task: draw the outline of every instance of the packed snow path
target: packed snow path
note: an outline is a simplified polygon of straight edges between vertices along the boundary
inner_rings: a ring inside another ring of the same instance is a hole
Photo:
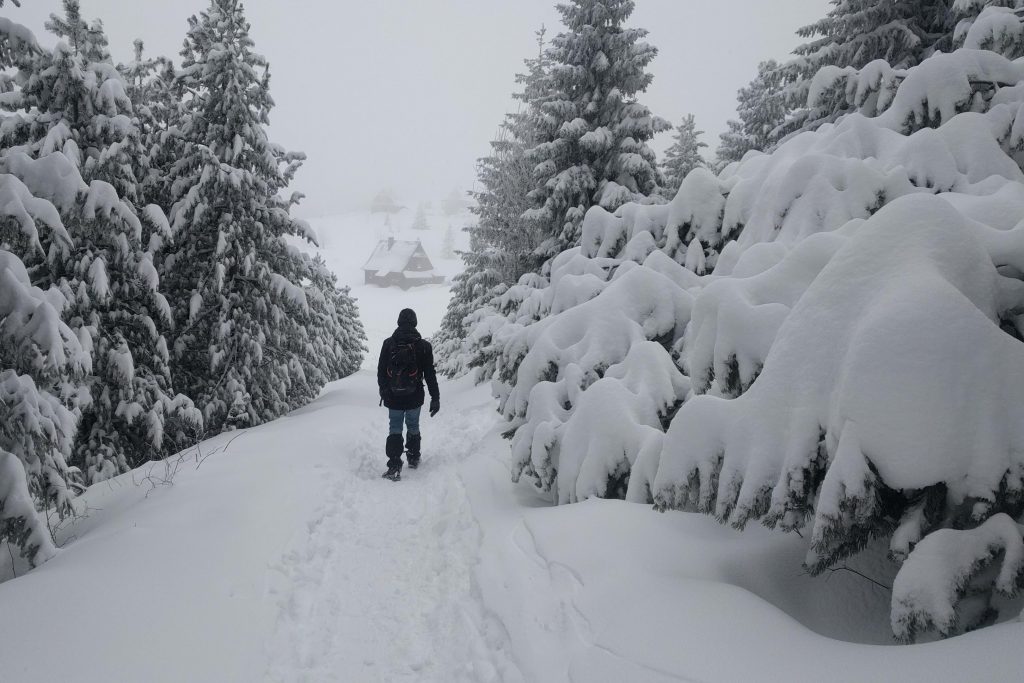
[[[276,681],[480,681],[507,680],[509,669],[501,628],[486,619],[474,584],[473,569],[478,557],[480,533],[456,466],[473,452],[483,433],[493,424],[493,412],[488,405],[485,410],[447,411],[423,422],[424,456],[419,470],[404,469],[402,482],[383,481],[384,416],[337,450],[338,466],[317,465],[325,484],[324,504],[308,525],[308,534],[286,553],[277,567],[283,585],[274,589],[280,599],[281,610],[269,651],[268,679]]]

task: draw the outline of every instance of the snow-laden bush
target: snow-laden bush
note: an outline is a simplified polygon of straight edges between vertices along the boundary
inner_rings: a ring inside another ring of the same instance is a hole
[[[554,502],[571,502],[591,496],[617,496],[667,509],[699,510],[740,527],[752,520],[808,534],[807,568],[817,573],[861,549],[873,537],[891,538],[891,555],[900,562],[939,528],[974,528],[1000,512],[1018,519],[1024,506],[1024,460],[1019,368],[1024,360],[1024,228],[1015,227],[1024,210],[1024,68],[984,49],[965,49],[935,56],[899,74],[879,63],[856,74],[873,88],[871,107],[787,140],[771,155],[751,153],[716,176],[700,168],[689,175],[668,206],[626,205],[612,214],[596,207],[586,214],[579,247],[559,254],[544,273],[507,290],[504,306],[481,311],[472,335],[483,330],[500,407],[511,426],[514,477],[528,479]],[[900,638],[950,623],[934,599],[911,605]]]
[[[900,640],[911,641],[919,631],[935,629],[947,637],[964,626],[957,604],[965,598],[980,597],[974,624],[965,624],[969,627],[989,621],[996,616],[989,604],[990,591],[986,583],[994,587],[997,593],[1010,597],[1016,596],[1024,586],[1024,525],[1015,523],[1009,515],[1001,513],[993,516],[976,528],[968,530],[943,529],[936,531],[920,542],[904,563],[894,582],[891,619],[893,632]],[[995,563],[998,567],[994,577],[988,576],[980,586],[972,584]]]

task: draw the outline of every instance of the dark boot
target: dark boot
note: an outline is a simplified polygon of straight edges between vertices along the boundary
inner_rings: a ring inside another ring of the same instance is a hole
[[[391,434],[387,437],[386,446],[386,453],[388,460],[388,470],[381,476],[395,481],[399,480],[402,466],[403,438],[401,434]]]
[[[418,467],[421,455],[420,450],[421,438],[421,434],[408,434],[406,441],[406,454],[408,463],[410,468],[415,469]]]

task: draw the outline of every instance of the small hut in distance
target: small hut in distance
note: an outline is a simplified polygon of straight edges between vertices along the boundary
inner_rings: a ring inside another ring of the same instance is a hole
[[[437,273],[420,241],[403,241],[389,238],[379,242],[369,259],[363,267],[365,283],[383,286],[396,286],[407,289],[413,286],[429,284],[439,284],[445,281],[444,276]]]

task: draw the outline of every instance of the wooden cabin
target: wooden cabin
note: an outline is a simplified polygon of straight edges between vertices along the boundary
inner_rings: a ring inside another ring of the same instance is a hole
[[[383,286],[396,286],[405,289],[419,285],[444,283],[445,277],[437,273],[420,241],[401,241],[390,238],[379,242],[369,259],[363,267],[365,283]]]

